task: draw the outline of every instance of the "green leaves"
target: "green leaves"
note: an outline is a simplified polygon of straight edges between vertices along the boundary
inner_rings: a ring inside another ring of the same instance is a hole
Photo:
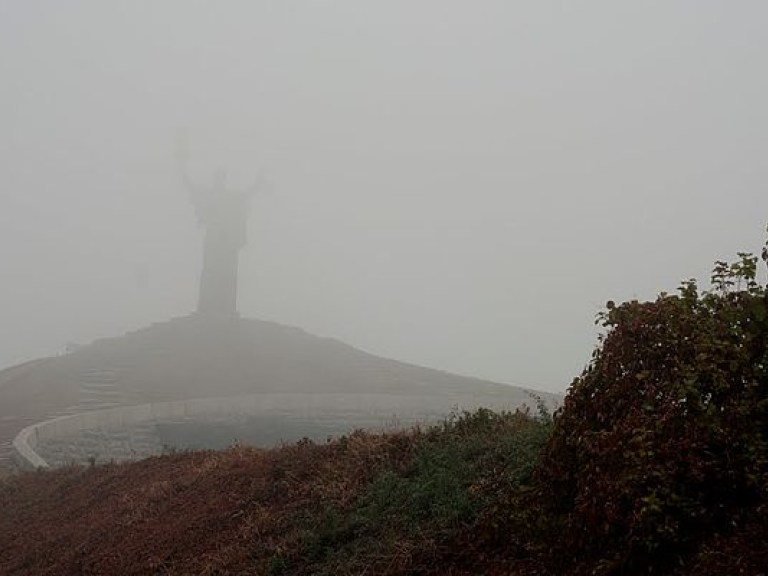
[[[472,562],[476,560],[469,548],[455,544],[465,539],[475,543],[481,538],[500,540],[508,536],[507,528],[517,522],[526,532],[530,531],[530,518],[536,517],[530,503],[524,508],[509,506],[509,502],[518,498],[529,482],[540,451],[552,431],[552,420],[541,401],[535,417],[527,411],[496,413],[486,409],[454,415],[438,426],[425,430],[415,430],[409,435],[415,449],[391,465],[382,466],[348,506],[323,506],[305,523],[307,527],[300,556],[309,562],[300,571],[295,564],[289,573],[332,574],[336,575],[369,573],[380,574],[430,573],[436,546],[457,556],[467,553]]]
[[[762,289],[756,281],[758,257],[749,252],[737,252],[738,260],[732,264],[725,261],[716,261],[715,265],[712,271],[711,282],[717,293],[721,295],[726,295],[733,287],[737,290],[744,290],[751,294],[757,294],[761,293]],[[765,261],[768,248],[768,242],[763,249],[763,258]]]

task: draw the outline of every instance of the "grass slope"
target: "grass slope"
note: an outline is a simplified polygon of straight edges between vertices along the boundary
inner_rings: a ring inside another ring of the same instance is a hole
[[[574,549],[566,533],[577,529],[578,510],[551,510],[558,486],[541,480],[565,419],[521,412],[500,414],[484,410],[450,419],[438,427],[385,434],[358,432],[323,445],[307,441],[267,450],[236,446],[223,452],[207,451],[171,454],[130,464],[67,468],[0,479],[0,575],[188,575],[441,575],[578,576],[588,574],[667,574],[671,576],[765,575],[768,564],[768,522],[765,493],[754,504],[726,507],[718,504],[719,518],[696,531],[696,540],[684,538],[671,557],[669,549],[650,553],[648,564],[615,567],[602,561],[602,556],[631,552],[630,540],[616,544],[604,532],[583,524],[578,537],[590,545]],[[603,542],[603,553],[595,560],[593,552]]]
[[[270,450],[235,447],[223,452],[199,452],[168,455],[131,464],[32,473],[0,481],[0,572],[5,575],[36,574],[298,574],[430,574],[525,573],[531,561],[531,551],[508,547],[505,523],[490,522],[528,482],[538,454],[550,433],[551,420],[521,413],[503,414],[481,411],[453,419],[436,428],[378,435],[359,432],[326,444],[305,442]],[[488,555],[487,551],[504,541],[508,553]]]

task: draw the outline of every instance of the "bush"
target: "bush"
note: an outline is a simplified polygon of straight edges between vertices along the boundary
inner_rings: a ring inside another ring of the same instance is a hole
[[[738,263],[717,262],[712,276],[713,290],[699,295],[695,281],[684,282],[677,295],[662,294],[653,302],[610,303],[598,319],[607,330],[588,368],[572,384],[561,411],[556,414],[552,439],[544,451],[535,474],[541,511],[551,515],[557,528],[550,541],[558,543],[558,558],[567,559],[569,574],[654,573],[687,563],[707,539],[736,531],[754,511],[765,505],[768,486],[768,292],[755,281],[757,257],[740,253]]]

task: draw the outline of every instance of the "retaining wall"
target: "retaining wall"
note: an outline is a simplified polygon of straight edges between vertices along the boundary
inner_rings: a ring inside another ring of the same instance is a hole
[[[521,393],[492,395],[454,394],[443,396],[395,395],[391,394],[338,394],[271,393],[245,396],[210,398],[140,405],[87,412],[40,422],[24,428],[13,440],[13,454],[16,465],[25,470],[52,467],[39,452],[41,446],[57,445],[59,462],[82,461],[86,454],[93,454],[92,458],[122,460],[159,453],[162,447],[147,440],[147,434],[126,432],[135,431],[154,423],[202,420],[219,421],[245,416],[256,417],[260,415],[279,416],[296,419],[331,418],[353,423],[355,427],[391,427],[438,420],[457,410],[472,410],[482,406],[497,409],[513,409],[524,403],[531,404],[531,398]],[[77,443],[68,439],[78,438]]]

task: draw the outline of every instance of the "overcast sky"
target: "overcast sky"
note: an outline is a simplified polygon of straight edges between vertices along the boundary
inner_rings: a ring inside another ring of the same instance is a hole
[[[239,308],[244,316],[273,320],[339,339],[376,354],[455,372],[561,392],[585,365],[596,342],[595,315],[607,300],[648,299],[690,277],[707,278],[713,260],[760,248],[768,215],[768,68],[767,1],[682,1],[338,0],[206,1],[0,1],[0,367],[61,351],[67,342],[87,342],[189,313],[196,304],[203,234],[176,169],[173,144],[180,129],[188,135],[191,175],[204,184],[221,164],[235,186],[249,186],[260,172],[266,183],[252,203],[248,246],[241,252]]]

